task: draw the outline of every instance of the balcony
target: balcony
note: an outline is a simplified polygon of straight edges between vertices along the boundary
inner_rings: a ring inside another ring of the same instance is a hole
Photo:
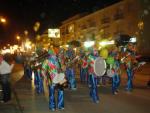
[[[124,18],[124,14],[122,13],[116,13],[113,18],[115,21],[118,20],[123,19]]]
[[[107,24],[110,23],[110,18],[109,17],[105,17],[101,19],[101,23],[103,24]]]

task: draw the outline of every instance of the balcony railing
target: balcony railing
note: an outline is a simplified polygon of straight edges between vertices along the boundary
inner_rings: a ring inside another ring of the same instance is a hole
[[[105,17],[101,19],[101,23],[103,24],[110,23],[110,18],[109,17]]]
[[[122,13],[116,13],[114,16],[114,20],[124,19],[122,18],[124,18],[124,14]]]

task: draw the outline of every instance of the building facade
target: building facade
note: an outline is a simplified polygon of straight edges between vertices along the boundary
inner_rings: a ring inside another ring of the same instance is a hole
[[[81,15],[79,17],[79,15],[72,18],[70,18],[64,22],[62,24],[60,27],[60,33],[61,40],[63,43],[64,44],[70,41],[75,40],[83,41],[88,40],[94,40],[109,39],[113,39],[117,36],[121,34],[126,34],[128,35],[137,37],[137,41],[140,36],[140,33],[143,28],[144,25],[142,20],[141,17],[141,7],[139,3],[139,0],[123,0],[110,6],[104,8],[92,13],[85,16]],[[138,43],[137,46],[140,47],[140,43]]]

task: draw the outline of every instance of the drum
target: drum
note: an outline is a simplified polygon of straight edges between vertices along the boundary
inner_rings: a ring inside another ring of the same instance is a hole
[[[115,72],[111,69],[107,69],[107,72],[106,73],[108,77],[113,77],[114,73]]]
[[[103,76],[105,74],[106,70],[106,64],[105,60],[101,57],[99,57],[95,59],[94,64],[94,71],[97,77],[98,76]]]
[[[59,84],[61,85],[65,83],[66,82],[65,75],[64,73],[59,73],[53,78],[52,82],[56,84],[60,83]]]

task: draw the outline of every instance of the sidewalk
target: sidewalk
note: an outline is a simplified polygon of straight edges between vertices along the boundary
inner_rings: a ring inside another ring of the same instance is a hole
[[[0,101],[0,113],[22,113],[20,109],[21,108],[19,102],[18,104],[19,100],[18,102],[19,98],[18,100],[17,95],[15,91],[15,89],[14,91],[12,87],[11,100],[5,103],[2,101],[2,90],[1,93],[0,98],[1,96]]]
[[[17,65],[15,66],[19,69],[12,70],[14,71],[11,76],[14,76],[13,80],[12,78],[11,81],[11,88],[12,86],[11,90],[12,88],[11,96],[11,100],[9,102],[5,103],[2,102],[2,89],[0,85],[0,113],[22,113],[20,109],[21,108],[18,102],[19,99],[18,98],[16,93],[14,89],[14,84],[15,82],[14,77],[16,80],[17,82],[16,75],[20,76],[21,77],[23,72],[19,70],[23,68],[19,65]],[[17,78],[20,79],[19,77]],[[19,67],[21,68],[18,68]]]
[[[18,95],[19,101],[21,102],[19,102],[21,105],[21,107],[23,111],[23,113],[48,113],[51,111],[48,108],[48,102],[44,94],[37,94],[35,91],[34,85],[34,81],[32,80],[27,79],[24,75],[16,84],[15,88]]]
[[[39,95],[34,92],[34,88],[31,86],[33,86],[32,83],[34,81],[29,80],[25,77],[23,76],[15,85],[12,89],[12,98],[10,102],[8,103],[0,103],[0,113],[49,113],[50,110],[48,108],[48,100],[47,102],[46,98],[44,94]]]

